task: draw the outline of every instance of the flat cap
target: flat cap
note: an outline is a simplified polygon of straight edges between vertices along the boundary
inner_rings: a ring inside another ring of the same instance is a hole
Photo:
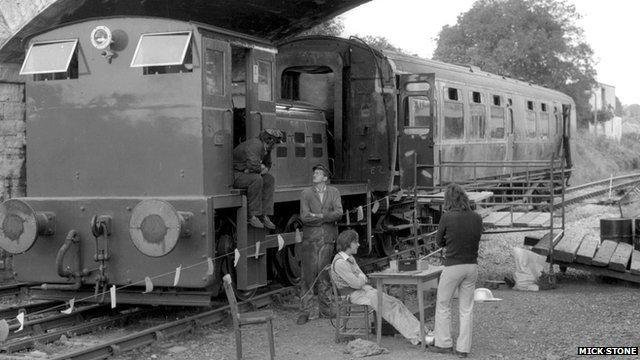
[[[332,177],[332,173],[327,166],[323,165],[325,164],[318,163],[313,168],[312,167],[313,171],[318,170],[318,169],[323,171],[328,178],[330,178]]]
[[[264,129],[263,132],[272,137],[278,140],[278,142],[280,142],[284,143],[286,140],[282,131],[278,129],[268,128],[266,129]]]

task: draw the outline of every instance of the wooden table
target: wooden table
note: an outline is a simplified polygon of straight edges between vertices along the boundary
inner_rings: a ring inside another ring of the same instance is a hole
[[[366,275],[371,279],[375,279],[378,292],[378,305],[376,311],[377,326],[376,333],[377,344],[381,345],[381,336],[382,318],[381,311],[383,303],[382,296],[383,298],[384,285],[415,285],[417,288],[417,297],[419,309],[420,333],[420,337],[423,349],[426,348],[425,339],[424,298],[423,292],[428,289],[424,284],[436,278],[438,281],[444,266],[430,266],[428,270],[422,270],[399,272],[384,271],[382,272],[376,272]]]

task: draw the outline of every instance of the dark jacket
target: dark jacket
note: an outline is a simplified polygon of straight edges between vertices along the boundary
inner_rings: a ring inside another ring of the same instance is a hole
[[[240,143],[233,151],[233,163],[234,171],[243,172],[248,169],[250,173],[261,173],[261,164],[264,164],[267,168],[271,168],[271,155],[270,151],[266,151],[263,142],[257,138],[253,138]]]
[[[446,248],[444,265],[447,266],[463,264],[476,264],[477,262],[479,243],[483,229],[481,216],[473,211],[450,211],[442,215],[437,231],[436,238],[438,245]]]
[[[340,194],[336,188],[328,185],[322,202],[321,202],[314,185],[302,191],[300,203],[300,214],[303,225],[303,241],[323,240],[326,242],[334,242],[337,236],[338,231],[336,222],[342,217],[343,211]],[[312,217],[310,213],[319,214],[323,214],[323,218],[316,217]]]

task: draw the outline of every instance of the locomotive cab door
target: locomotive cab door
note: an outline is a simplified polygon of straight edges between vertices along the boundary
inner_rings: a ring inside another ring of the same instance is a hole
[[[436,105],[434,93],[435,87],[435,74],[405,74],[399,75],[398,114],[398,152],[400,171],[400,185],[402,189],[413,189],[415,183],[414,176],[419,187],[434,187],[434,167],[421,167],[416,170],[414,163],[414,156],[417,156],[417,164],[433,165],[434,159],[434,121],[436,117]]]
[[[203,52],[202,90],[203,96],[203,147],[205,174],[205,194],[219,194],[226,193],[233,182],[231,153],[233,148],[233,117],[231,95],[231,51],[229,43],[206,36],[202,36]]]
[[[247,78],[249,82],[247,89],[246,131],[247,139],[257,136],[262,129],[275,127],[276,118],[275,109],[275,58],[276,50],[271,51],[265,48],[252,48],[250,54],[250,60],[248,63],[248,74]]]

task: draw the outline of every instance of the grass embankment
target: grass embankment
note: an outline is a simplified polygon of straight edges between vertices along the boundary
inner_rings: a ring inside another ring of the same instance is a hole
[[[627,173],[640,172],[640,134],[634,133],[624,133],[620,142],[600,136],[595,136],[584,131],[579,131],[577,135],[572,138],[572,147],[573,173],[570,180],[571,185],[577,185],[603,179],[612,176],[622,175]]]

